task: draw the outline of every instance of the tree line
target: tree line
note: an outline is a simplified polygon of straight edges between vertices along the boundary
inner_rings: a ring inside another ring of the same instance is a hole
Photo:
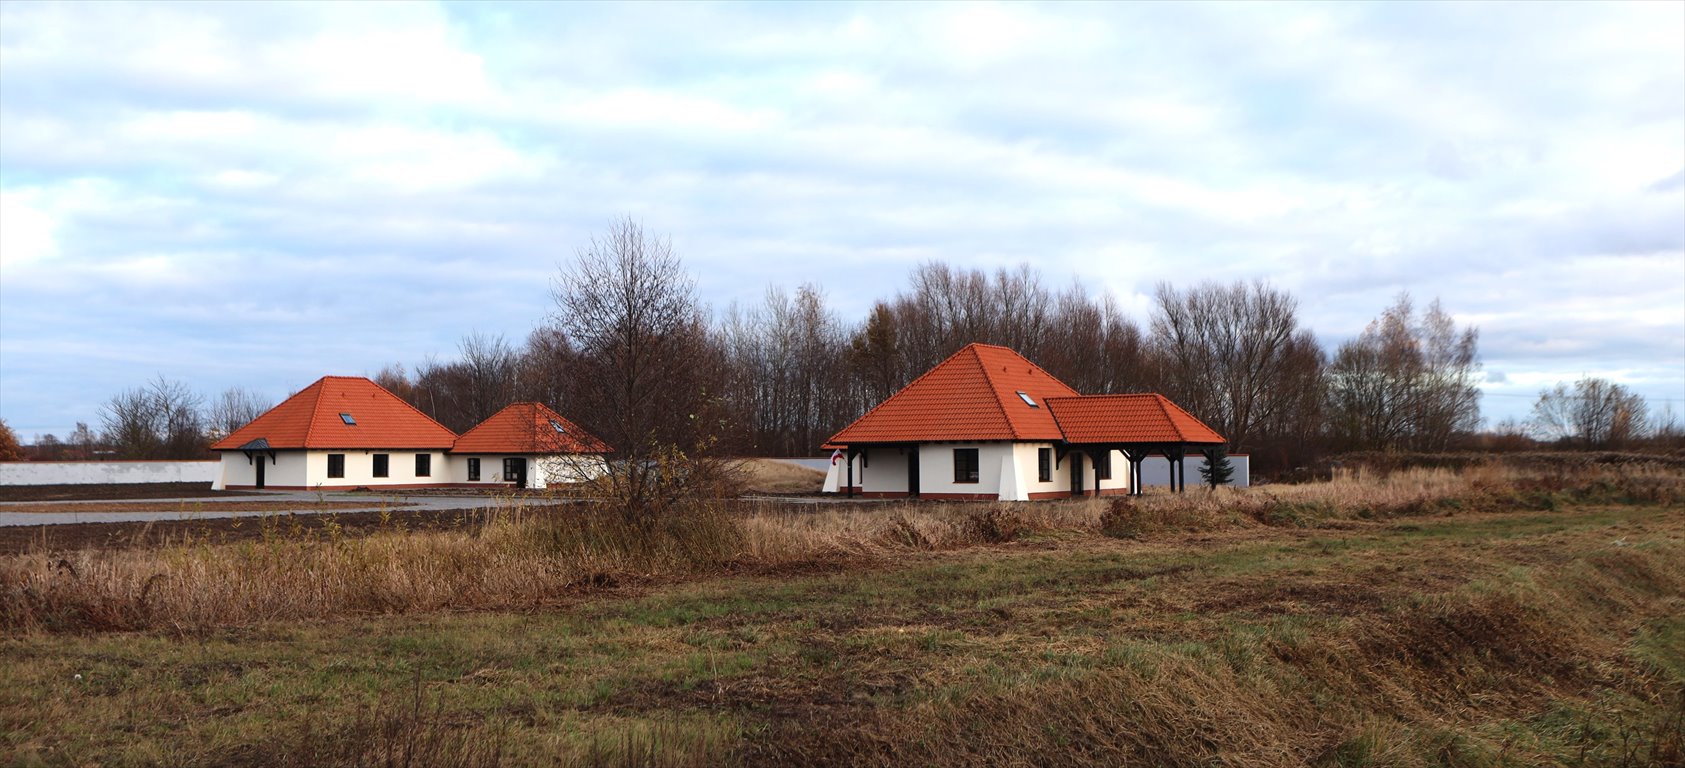
[[[1441,451],[1473,444],[1480,429],[1478,332],[1458,325],[1437,299],[1422,307],[1402,293],[1357,336],[1327,351],[1304,324],[1296,296],[1262,281],[1155,286],[1151,316],[1143,328],[1123,312],[1114,296],[1077,282],[1055,289],[1030,265],[988,271],[932,261],[915,267],[901,290],[878,301],[858,321],[842,318],[817,284],[768,289],[760,302],[711,313],[696,295],[694,281],[668,242],[624,219],[579,251],[553,282],[554,311],[521,341],[476,332],[461,339],[452,360],[386,365],[373,379],[454,431],[463,432],[512,402],[534,400],[550,405],[622,450],[635,453],[658,446],[749,455],[813,455],[826,438],[968,342],[1010,346],[1083,394],[1161,392],[1229,438],[1231,451],[1252,453],[1254,472],[1273,473],[1304,465],[1327,453],[1355,450]],[[69,442],[75,457],[165,458],[202,455],[207,445],[270,407],[239,387],[208,399],[161,377],[115,396],[101,408],[98,432],[81,423]],[[1671,410],[1657,414],[1627,388],[1598,378],[1544,390],[1528,422],[1505,421],[1484,436],[1548,442],[1595,448],[1626,447],[1647,440],[1680,440],[1682,431]]]

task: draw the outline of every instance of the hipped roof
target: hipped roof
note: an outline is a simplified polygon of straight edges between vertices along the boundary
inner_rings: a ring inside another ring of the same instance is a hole
[[[361,377],[325,376],[213,445],[212,450],[238,450],[251,443],[269,449],[449,449],[457,437],[455,433],[369,379]],[[347,424],[340,414],[349,414],[355,424]]]
[[[1154,443],[1221,444],[1226,441],[1209,427],[1165,397],[1155,393],[1095,395],[1049,399],[1049,406],[1067,442],[1085,444],[1108,443]]]
[[[966,346],[906,386],[827,441],[834,444],[935,441],[1060,440],[1061,432],[1043,401],[1050,397],[1074,396],[1079,393],[1009,348],[976,343]],[[1025,403],[1017,393],[1026,393],[1037,405]]]
[[[488,453],[511,454],[607,453],[612,450],[607,444],[561,416],[543,404],[535,402],[522,402],[509,405],[459,437],[451,449],[452,453]]]
[[[1133,444],[1152,443],[1223,444],[1223,437],[1166,398],[1159,394],[1082,395],[1010,348],[976,343],[964,347],[829,439],[826,447],[875,443],[1022,441],[1058,441],[1088,444]]]

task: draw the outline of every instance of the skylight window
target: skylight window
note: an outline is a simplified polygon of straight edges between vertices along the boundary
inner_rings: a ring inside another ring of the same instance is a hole
[[[557,421],[552,419],[548,422],[554,430],[558,433],[565,433],[565,430],[562,424]]]
[[[355,426],[357,423],[350,413],[343,412],[339,414],[339,416],[344,424]]]
[[[1025,391],[1017,391],[1016,393],[1020,399],[1022,399],[1028,406],[1035,408],[1039,408],[1039,406]]]

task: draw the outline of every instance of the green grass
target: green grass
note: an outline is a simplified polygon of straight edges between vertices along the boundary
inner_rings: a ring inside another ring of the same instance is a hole
[[[1298,529],[1162,536],[1139,542],[1065,533],[997,547],[912,555],[875,569],[776,577],[716,578],[641,592],[627,587],[547,609],[273,624],[221,631],[40,635],[0,639],[0,745],[17,764],[582,764],[993,763],[997,762],[1300,765],[1643,765],[1679,742],[1671,716],[1685,687],[1685,524],[1676,508],[1602,506],[1563,512],[1416,518],[1346,530]]]

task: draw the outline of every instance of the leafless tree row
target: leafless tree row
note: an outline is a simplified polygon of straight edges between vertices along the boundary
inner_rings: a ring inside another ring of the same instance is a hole
[[[521,343],[477,332],[462,339],[451,361],[387,366],[374,379],[453,430],[465,431],[514,401],[538,401],[556,408],[644,468],[676,454],[810,455],[830,435],[969,342],[994,343],[1015,349],[1082,393],[1162,392],[1229,438],[1232,449],[1253,452],[1255,470],[1285,469],[1334,450],[1443,450],[1480,427],[1478,332],[1458,325],[1436,299],[1420,313],[1406,293],[1329,358],[1303,323],[1295,297],[1263,282],[1157,287],[1146,333],[1122,312],[1112,294],[1076,283],[1054,291],[1028,265],[988,272],[929,261],[913,270],[904,290],[876,302],[858,323],[839,317],[818,285],[770,290],[754,307],[733,306],[712,321],[671,244],[625,219],[580,250],[555,281],[553,315]],[[208,440],[236,429],[268,407],[257,395],[236,387],[207,402],[180,384],[160,378],[112,398],[102,410],[99,434],[81,424],[65,450],[91,455],[97,442],[122,457],[149,458],[201,454]],[[1514,436],[1605,448],[1682,431],[1671,411],[1651,415],[1642,399],[1617,383],[1591,379],[1542,392],[1531,421],[1501,426]],[[659,493],[660,483],[630,477],[635,493]]]

